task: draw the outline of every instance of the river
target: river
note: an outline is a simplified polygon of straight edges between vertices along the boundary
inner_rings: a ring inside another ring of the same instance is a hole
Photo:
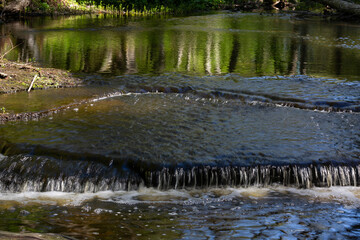
[[[36,18],[2,25],[3,34],[11,32],[11,41],[24,43],[7,56],[10,60],[28,62],[35,61],[42,66],[64,69],[85,78],[88,83],[85,87],[0,95],[0,106],[5,106],[10,113],[40,111],[65,105],[70,106],[38,120],[5,123],[0,128],[0,230],[19,232],[52,232],[79,239],[345,239],[356,239],[360,234],[360,25],[341,22],[331,22],[317,18],[301,19],[289,14],[254,14],[218,12],[213,14],[180,17],[160,16],[141,18],[127,18],[107,15]],[[4,37],[0,43],[3,52],[10,45]]]

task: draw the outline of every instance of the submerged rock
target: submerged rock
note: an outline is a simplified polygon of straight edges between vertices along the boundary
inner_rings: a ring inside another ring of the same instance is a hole
[[[21,210],[20,213],[20,215],[25,216],[29,215],[30,213],[30,212],[25,210]]]

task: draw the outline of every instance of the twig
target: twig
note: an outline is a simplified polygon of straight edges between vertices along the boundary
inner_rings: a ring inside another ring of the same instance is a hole
[[[21,44],[23,43],[20,43],[14,46],[4,54],[0,57],[0,59],[2,59],[10,52],[14,49]]]
[[[27,91],[29,93],[30,92],[33,85],[38,75],[36,74],[33,79]]]
[[[11,39],[12,38],[8,38],[12,48],[13,47],[14,47],[13,43]]]

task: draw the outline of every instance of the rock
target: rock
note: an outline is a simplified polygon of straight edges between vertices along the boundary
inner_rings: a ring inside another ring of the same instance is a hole
[[[20,215],[25,216],[29,215],[30,213],[30,212],[25,210],[21,210],[20,213]]]
[[[283,0],[280,0],[273,4],[274,7],[281,10],[284,8],[285,8],[285,4]]]
[[[1,73],[0,71],[0,77],[1,79],[5,79],[8,75],[4,73]]]
[[[8,2],[4,8],[4,12],[14,13],[18,13],[25,10],[25,8],[29,6],[31,2],[30,0],[15,0],[11,1],[6,1]]]
[[[7,210],[10,212],[15,212],[16,210],[16,208],[14,207],[9,207]],[[5,158],[5,157],[3,154],[2,157],[0,153],[0,160]]]

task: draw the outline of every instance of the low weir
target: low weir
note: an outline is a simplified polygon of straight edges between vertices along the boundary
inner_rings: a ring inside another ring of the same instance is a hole
[[[291,165],[276,166],[270,165],[258,165],[253,167],[229,166],[220,167],[214,166],[164,167],[152,165],[148,170],[144,164],[129,161],[121,165],[110,162],[108,166],[100,163],[85,161],[58,161],[51,158],[23,156],[0,157],[0,192],[19,192],[32,191],[39,192],[50,191],[73,192],[88,192],[128,190],[135,190],[142,186],[156,188],[161,190],[176,189],[204,189],[214,187],[264,187],[274,185],[281,185],[302,188],[338,186],[358,186],[360,182],[360,165],[339,165],[329,164]]]

